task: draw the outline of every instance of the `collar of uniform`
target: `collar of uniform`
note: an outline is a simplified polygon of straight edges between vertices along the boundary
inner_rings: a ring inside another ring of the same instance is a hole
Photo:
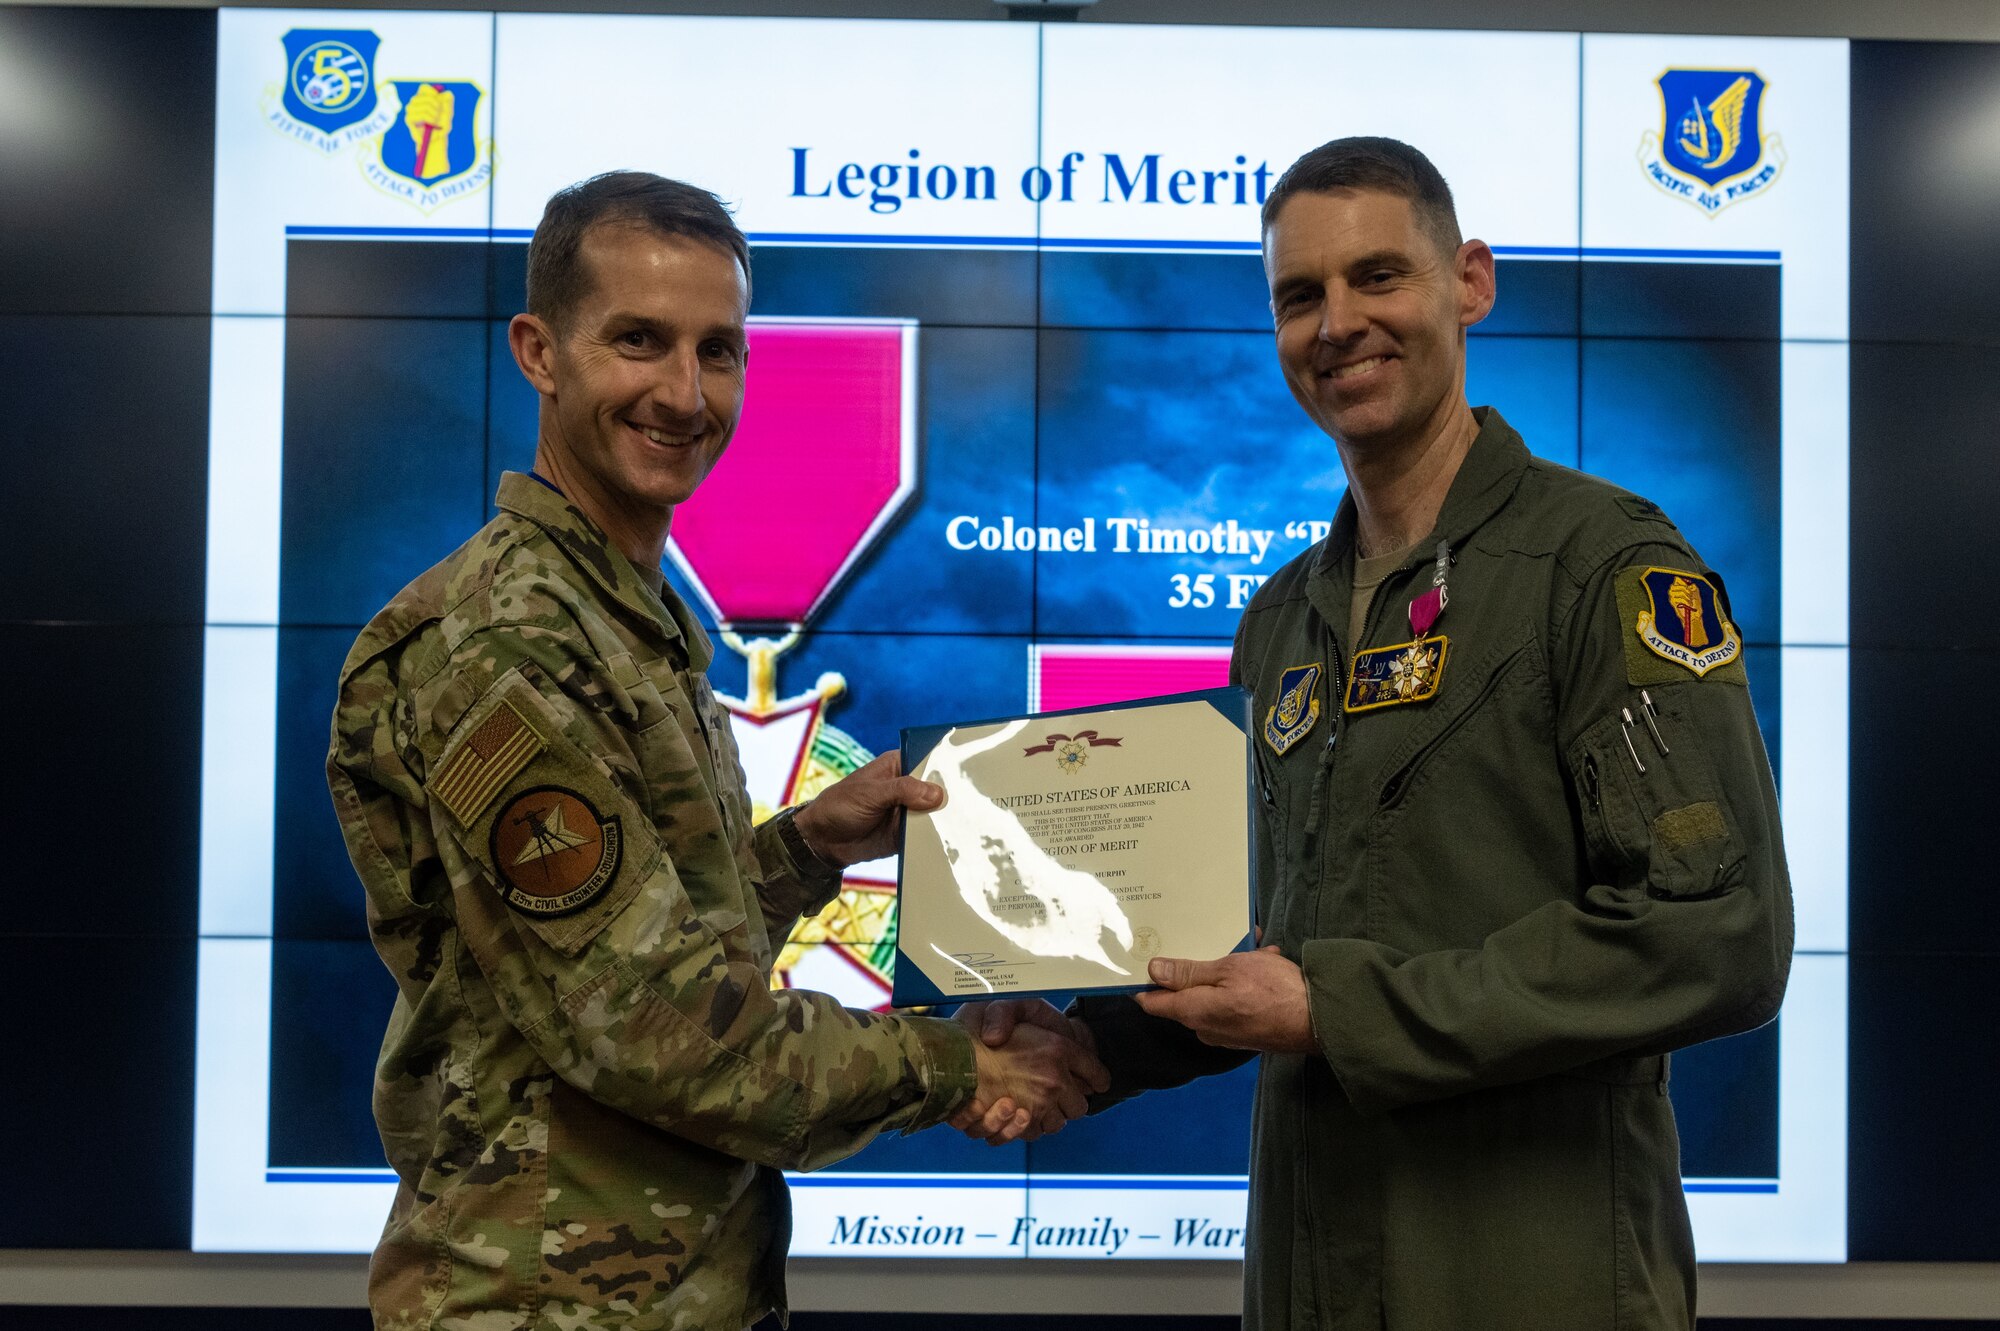
[[[1531,457],[1522,439],[1495,407],[1472,408],[1480,429],[1451,484],[1431,535],[1418,545],[1412,559],[1429,559],[1438,538],[1450,541],[1454,547],[1501,508],[1516,487]],[[1358,515],[1351,491],[1342,498],[1307,585],[1307,595],[1331,624],[1343,622],[1351,584]]]
[[[1438,539],[1448,540],[1456,550],[1463,540],[1500,510],[1518,485],[1532,457],[1524,442],[1495,407],[1473,408],[1481,428],[1450,487],[1433,531],[1418,553],[1428,559]]]
[[[496,496],[496,506],[536,523],[610,596],[630,610],[659,626],[666,637],[685,639],[691,668],[704,671],[712,659],[712,646],[695,619],[664,584],[657,592],[596,524],[556,490],[521,472],[504,472]]]

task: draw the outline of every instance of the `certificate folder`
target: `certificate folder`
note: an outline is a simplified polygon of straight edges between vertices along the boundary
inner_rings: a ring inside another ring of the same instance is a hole
[[[1132,992],[1151,987],[1145,967],[1155,955],[1207,958],[1254,947],[1255,778],[1249,693],[1234,687],[995,720],[905,729],[902,738],[903,771],[943,785],[948,799],[939,811],[907,814],[900,847],[898,933],[891,1000],[897,1007],[1083,992]]]

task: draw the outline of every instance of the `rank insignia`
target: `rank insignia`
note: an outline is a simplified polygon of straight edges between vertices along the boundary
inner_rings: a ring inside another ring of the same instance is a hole
[[[1435,695],[1440,685],[1449,638],[1438,635],[1411,642],[1367,650],[1357,654],[1344,705],[1350,715],[1389,706],[1425,702]]]
[[[1269,709],[1263,728],[1263,736],[1268,746],[1280,756],[1312,730],[1320,718],[1321,706],[1316,690],[1322,667],[1315,663],[1288,668],[1280,677],[1278,701]]]
[[[1725,617],[1715,583],[1701,574],[1675,569],[1650,567],[1627,569],[1619,575],[1617,591],[1621,615],[1643,652],[1701,677],[1740,660],[1742,643],[1736,627]],[[1674,671],[1663,672],[1642,656],[1635,658],[1628,638],[1628,672],[1634,683],[1649,683],[1677,677]]]
[[[618,819],[603,817],[577,792],[548,785],[518,794],[496,818],[491,834],[493,865],[507,904],[524,913],[545,918],[567,915],[586,907],[603,895],[615,878],[623,852]]]

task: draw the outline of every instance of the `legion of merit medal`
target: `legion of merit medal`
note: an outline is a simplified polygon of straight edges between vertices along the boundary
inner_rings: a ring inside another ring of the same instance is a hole
[[[747,681],[742,697],[717,694],[730,719],[757,822],[804,801],[875,757],[827,719],[827,711],[850,687],[841,673],[822,672],[807,690],[784,697],[778,689],[778,660],[808,636],[810,623],[843,578],[857,566],[915,491],[918,471],[915,412],[916,325],[908,320],[813,322],[753,320],[748,328],[756,385],[729,449],[694,497],[675,511],[669,551],[685,581],[709,610],[723,644],[746,659]],[[887,1008],[898,922],[894,864],[883,860],[849,867],[835,901],[796,926],[776,957],[773,986],[821,989],[852,1008]]]
[[[1447,580],[1452,558],[1448,542],[1438,542],[1431,586],[1409,602],[1408,612],[1413,641],[1357,652],[1343,708],[1349,715],[1393,706],[1427,701],[1435,695],[1441,683],[1449,642],[1445,635],[1429,635],[1449,603]]]

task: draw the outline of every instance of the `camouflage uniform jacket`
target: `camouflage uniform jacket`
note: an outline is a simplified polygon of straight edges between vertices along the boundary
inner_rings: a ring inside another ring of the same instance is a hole
[[[342,670],[329,763],[330,788],[351,856],[366,889],[373,941],[400,988],[378,1063],[374,1114],[401,1185],[371,1268],[370,1297],[379,1327],[475,1331],[521,1328],[741,1328],[784,1306],[783,1269],[790,1217],[780,1168],[811,1169],[852,1154],[885,1128],[917,1129],[945,1118],[971,1097],[972,1046],[950,1022],[849,1011],[818,992],[769,988],[775,950],[801,913],[820,910],[840,881],[813,857],[784,813],[755,829],[730,728],[704,677],[712,648],[685,606],[638,572],[578,510],[530,476],[508,474],[498,490],[499,515],[463,547],[407,587],[362,632]]]

